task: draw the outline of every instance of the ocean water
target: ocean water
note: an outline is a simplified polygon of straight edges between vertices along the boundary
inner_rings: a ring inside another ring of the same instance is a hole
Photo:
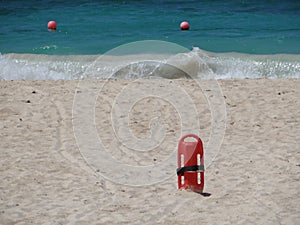
[[[218,79],[237,78],[300,78],[300,1],[296,0],[243,1],[199,0],[179,1],[155,0],[114,0],[110,1],[68,0],[63,1],[51,0],[1,0],[0,5],[0,79],[69,79],[102,78],[117,74],[121,77],[135,77],[151,75],[164,76],[172,78],[172,72],[176,78],[173,66],[200,78],[214,77]],[[57,31],[48,31],[47,22],[54,19],[57,23]],[[180,31],[179,24],[183,21],[188,21],[191,27],[189,31]]]

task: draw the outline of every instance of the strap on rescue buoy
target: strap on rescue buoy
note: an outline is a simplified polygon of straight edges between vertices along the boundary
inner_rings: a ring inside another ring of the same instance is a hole
[[[179,175],[183,176],[184,174],[184,172],[193,171],[203,172],[204,170],[204,165],[195,165],[193,166],[189,166],[178,168],[177,169],[177,176]]]

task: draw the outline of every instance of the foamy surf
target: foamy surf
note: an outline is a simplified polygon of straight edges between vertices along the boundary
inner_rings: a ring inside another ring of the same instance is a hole
[[[300,59],[299,55],[282,54],[268,55],[258,55],[235,53],[214,53],[205,51],[195,47],[193,50],[187,53],[171,54],[142,54],[117,56],[111,55],[48,55],[26,54],[8,54],[0,55],[0,80],[63,80],[121,78],[123,79],[157,77],[161,77],[171,79],[182,78],[219,79],[226,79],[237,78],[241,79],[250,78],[300,78]]]

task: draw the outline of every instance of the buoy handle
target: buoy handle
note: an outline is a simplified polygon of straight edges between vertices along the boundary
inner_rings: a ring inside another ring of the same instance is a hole
[[[190,137],[191,137],[197,140],[197,142],[201,142],[201,140],[197,135],[193,134],[187,134],[185,135],[181,138],[179,142],[184,142],[184,140]]]

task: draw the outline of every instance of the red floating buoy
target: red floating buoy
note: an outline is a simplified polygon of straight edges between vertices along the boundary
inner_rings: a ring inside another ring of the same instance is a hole
[[[184,21],[182,22],[181,22],[180,26],[181,30],[189,30],[190,26],[188,22]]]
[[[48,24],[48,29],[52,30],[56,30],[56,22],[54,21],[49,21]]]
[[[204,158],[203,145],[201,139],[197,136],[193,134],[187,134],[181,138],[178,144],[178,167],[177,171],[178,181],[178,189],[189,189],[195,192],[202,193],[204,186]],[[188,141],[189,137],[195,140],[193,141]]]

